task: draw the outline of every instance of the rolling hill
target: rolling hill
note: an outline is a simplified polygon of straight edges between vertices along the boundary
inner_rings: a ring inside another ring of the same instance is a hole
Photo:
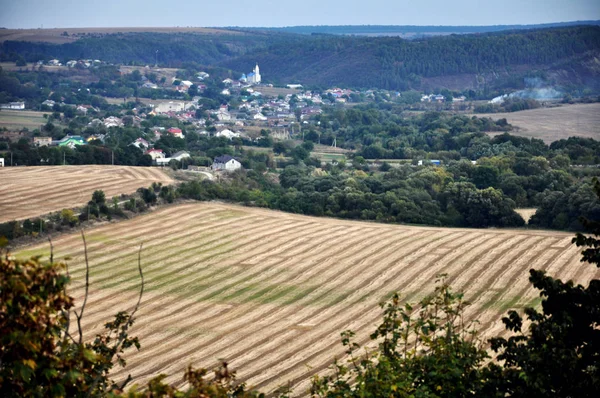
[[[340,344],[340,333],[347,329],[355,330],[358,343],[364,344],[382,316],[378,303],[398,290],[406,300],[416,301],[432,290],[436,274],[447,273],[449,282],[472,303],[465,312],[467,319],[479,319],[484,338],[505,333],[500,317],[509,309],[539,304],[536,292],[528,282],[528,269],[545,269],[549,275],[585,284],[592,278],[600,276],[598,270],[580,262],[579,249],[571,244],[572,234],[533,230],[451,229],[377,224],[300,216],[266,210],[215,203],[190,203],[161,208],[149,214],[119,223],[100,226],[87,231],[91,288],[84,318],[85,338],[91,339],[117,311],[133,309],[141,282],[137,270],[137,250],[143,241],[142,264],[145,280],[145,291],[132,334],[140,338],[142,350],[126,352],[127,367],[112,373],[117,380],[131,374],[135,383],[142,384],[162,372],[167,375],[167,382],[181,387],[183,371],[190,364],[196,367],[212,367],[224,359],[236,370],[240,379],[267,393],[274,393],[280,386],[291,385],[295,395],[306,396],[311,376],[325,372],[335,357],[343,358],[345,348]],[[70,293],[81,304],[85,271],[81,235],[72,233],[53,240],[55,260],[69,256],[69,271],[73,281]],[[20,257],[49,253],[48,244],[40,244],[15,253]]]

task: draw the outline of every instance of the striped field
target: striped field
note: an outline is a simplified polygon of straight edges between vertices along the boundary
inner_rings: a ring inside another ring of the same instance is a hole
[[[83,205],[87,203],[95,190],[100,189],[104,191],[108,201],[113,196],[132,193],[141,187],[147,187],[153,182],[171,183],[172,179],[157,168],[122,166],[109,166],[84,165],[78,166],[7,167],[0,169],[0,222],[36,217],[51,212]]]
[[[125,369],[118,368],[113,375],[118,380],[132,374],[135,383],[143,384],[160,373],[168,374],[167,382],[182,386],[183,369],[191,364],[197,367],[213,367],[222,359],[229,360],[241,380],[269,394],[281,386],[291,385],[296,395],[305,395],[312,376],[327,369],[334,357],[344,355],[339,333],[347,328],[355,331],[358,342],[364,343],[382,317],[379,302],[397,291],[412,302],[432,291],[435,274],[447,273],[452,286],[474,304],[467,308],[467,318],[478,319],[485,337],[504,333],[500,318],[508,309],[540,304],[528,281],[528,269],[546,269],[551,275],[587,284],[591,278],[600,276],[595,267],[579,262],[579,250],[571,244],[571,234],[545,231],[448,229],[428,227],[398,226],[307,217],[266,210],[214,203],[192,203],[163,208],[128,221],[98,227],[86,232],[91,270],[91,291],[84,319],[86,338],[92,338],[112,315],[121,310],[130,311],[135,304],[140,281],[137,272],[137,249],[143,241],[142,264],[146,281],[146,291],[132,333],[140,338],[142,350],[127,352],[128,363]],[[55,258],[70,257],[69,266],[73,279],[71,293],[78,303],[82,300],[84,268],[81,236],[71,233],[54,240]],[[48,244],[23,249],[17,256],[48,255]]]

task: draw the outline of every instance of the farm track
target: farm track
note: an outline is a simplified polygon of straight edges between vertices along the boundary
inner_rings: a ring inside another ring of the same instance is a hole
[[[109,200],[113,196],[132,193],[141,187],[147,187],[153,182],[168,184],[174,181],[160,169],[126,166],[110,166],[85,165],[77,166],[0,167],[0,179],[2,190],[0,197],[0,222],[37,217],[51,212],[83,205],[89,201],[93,192],[99,189],[103,190]]]
[[[260,209],[213,203],[194,203],[160,209],[150,214],[116,224],[101,226],[86,233],[92,284],[84,321],[85,337],[90,340],[118,310],[131,310],[136,301],[139,282],[137,271],[137,253],[140,243],[144,242],[142,254],[146,291],[132,333],[140,338],[142,350],[127,353],[127,368],[115,370],[114,377],[119,380],[131,373],[135,383],[142,384],[160,373],[168,374],[167,382],[183,386],[182,372],[189,363],[199,368],[216,366],[221,357],[229,361],[241,380],[270,394],[288,383],[297,395],[305,395],[311,375],[326,372],[334,357],[344,357],[339,333],[349,328],[356,332],[356,342],[372,347],[368,337],[381,318],[380,302],[398,290],[405,300],[416,301],[432,291],[436,275],[446,272],[448,281],[472,303],[466,310],[466,320],[478,319],[484,337],[505,333],[500,320],[507,310],[533,304],[537,296],[528,281],[529,268],[544,269],[551,275],[569,278],[584,284],[600,274],[594,267],[579,262],[579,249],[570,244],[571,235],[559,232],[523,230],[477,230],[383,225],[300,216]],[[73,280],[71,293],[79,303],[83,296],[84,265],[81,238],[75,233],[54,240],[55,258],[70,257],[69,268]],[[49,252],[45,245],[25,249],[26,255]]]

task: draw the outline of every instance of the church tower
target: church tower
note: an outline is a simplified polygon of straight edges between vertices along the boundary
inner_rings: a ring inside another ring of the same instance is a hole
[[[258,64],[257,63],[254,69],[254,82],[257,84],[261,82],[261,77]]]

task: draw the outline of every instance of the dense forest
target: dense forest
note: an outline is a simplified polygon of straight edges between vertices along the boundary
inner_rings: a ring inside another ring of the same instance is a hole
[[[160,66],[177,67],[186,62],[198,62],[205,65],[212,65],[227,59],[265,49],[270,45],[283,41],[287,43],[298,41],[301,37],[284,33],[240,32],[231,31],[231,34],[165,33],[120,33],[110,34],[100,37],[86,37],[71,43],[59,45],[14,41],[7,41],[0,44],[0,58],[5,60],[20,57],[31,62],[56,58],[61,60],[78,59],[98,59],[108,63],[130,64],[154,64],[157,59]]]
[[[402,90],[413,88],[421,89],[427,85],[426,79],[460,74],[481,75],[486,80],[478,84],[491,88],[503,86],[516,89],[523,88],[523,76],[530,74],[541,74],[553,67],[569,72],[560,74],[565,81],[550,81],[549,84],[585,84],[592,89],[599,89],[597,79],[588,79],[593,72],[584,61],[600,51],[600,26],[579,26],[465,35],[455,35],[409,40],[392,37],[349,37],[329,35],[303,35],[255,30],[249,31],[234,31],[226,35],[138,33],[118,34],[86,38],[64,45],[7,41],[0,45],[0,60],[13,60],[22,58],[28,61],[55,58],[62,60],[89,58],[115,63],[154,64],[157,50],[159,65],[177,67],[188,61],[204,65],[217,65],[239,73],[250,70],[258,61],[266,81],[276,84],[299,83],[310,86],[329,87],[335,85],[350,87]]]
[[[487,72],[501,72],[511,69],[513,75],[519,74],[516,67],[523,67],[527,70],[546,69],[554,63],[566,61],[590,51],[597,52],[600,48],[600,27],[591,26],[475,35],[455,35],[415,40],[411,41],[390,37],[365,38],[332,36],[312,36],[310,40],[301,41],[292,47],[275,44],[264,51],[225,62],[225,66],[232,68],[240,64],[246,66],[257,60],[269,78],[277,82],[300,82],[304,84],[325,86],[340,85],[369,88],[373,87],[403,90],[420,87],[422,78],[467,74],[483,74]]]

